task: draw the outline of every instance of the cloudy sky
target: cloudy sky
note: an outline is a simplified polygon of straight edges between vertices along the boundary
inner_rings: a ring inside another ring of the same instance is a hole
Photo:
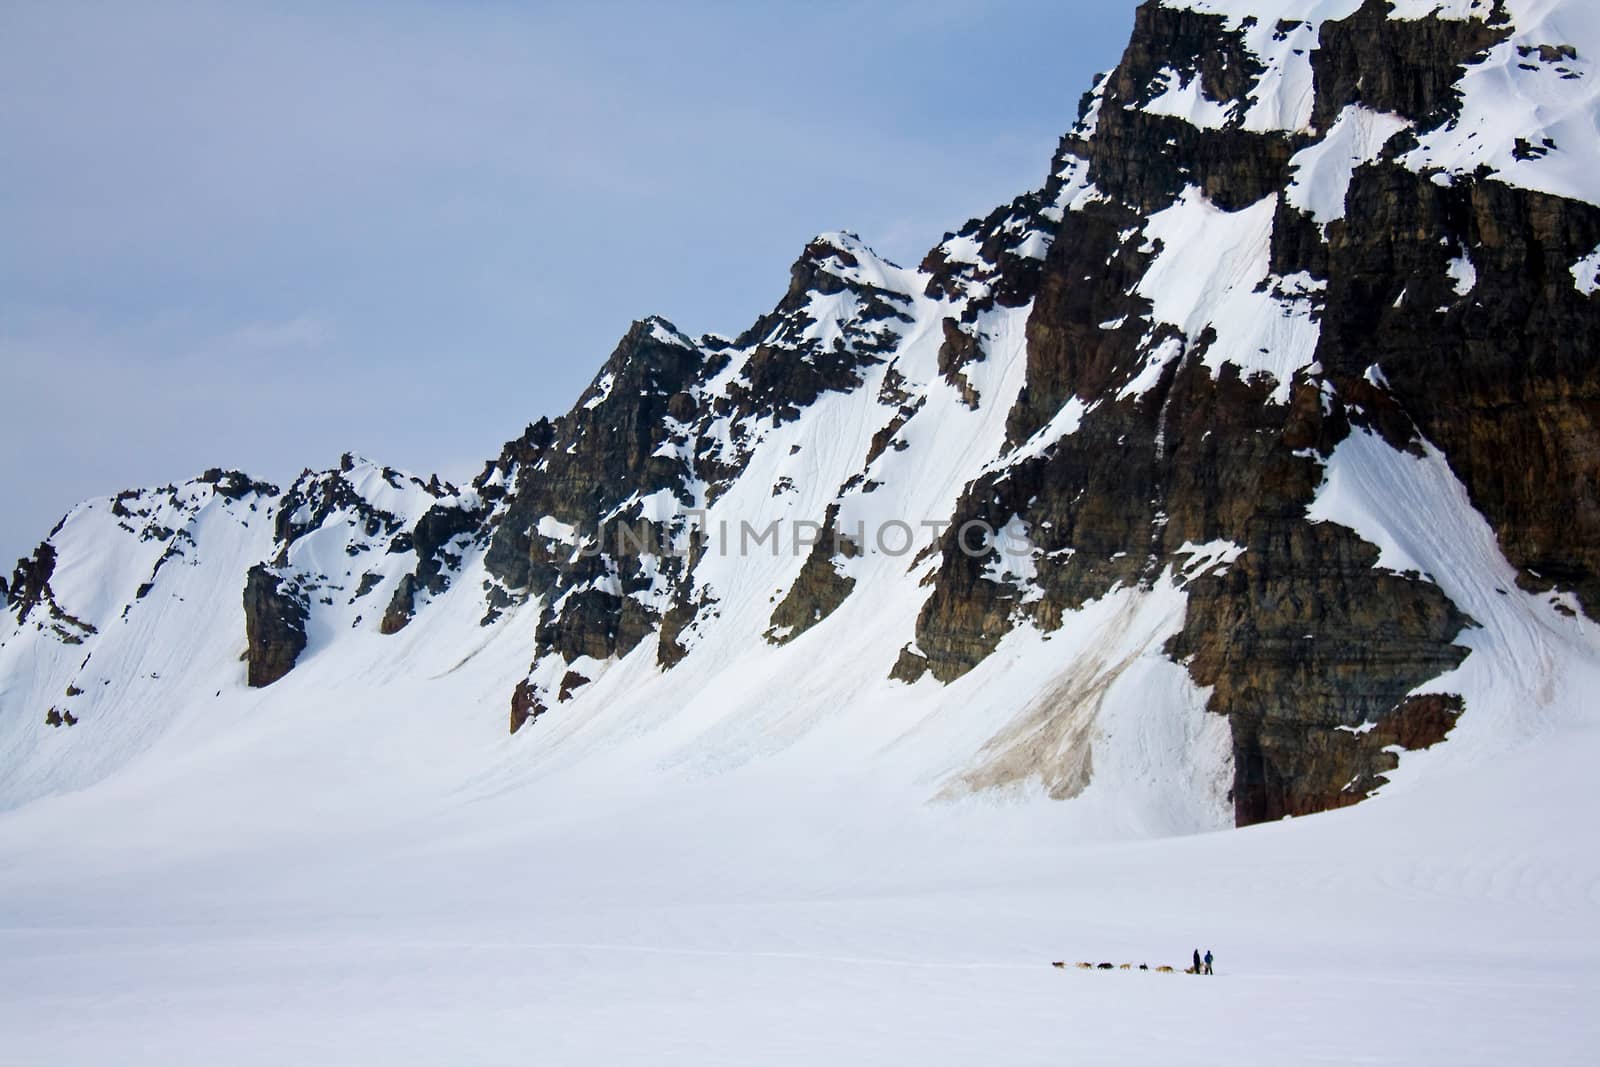
[[[1037,185],[1094,72],[1114,66],[1131,25],[1133,0],[770,4],[426,2],[144,3],[0,0],[0,429],[0,557],[7,571],[76,500],[228,466],[281,482],[350,450],[411,470],[467,478],[530,420],[566,409],[633,319],[659,312],[688,332],[738,332],[782,295],[790,262],[814,232],[849,228],[890,258],[911,262],[960,222]]]

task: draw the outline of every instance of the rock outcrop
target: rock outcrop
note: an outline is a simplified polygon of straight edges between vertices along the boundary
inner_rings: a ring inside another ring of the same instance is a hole
[[[465,545],[457,543],[458,539],[469,539],[479,532],[483,516],[479,509],[462,505],[457,499],[448,504],[434,504],[418,521],[410,534],[410,544],[419,561],[416,570],[403,576],[392,597],[380,624],[380,633],[395,634],[408,624],[415,613],[418,594],[440,595],[449,588],[451,573],[462,564]]]
[[[270,685],[291,672],[307,643],[306,627],[308,604],[304,593],[266,564],[257,564],[248,571],[243,597],[247,652],[247,685],[256,688]]]
[[[8,600],[19,621],[27,621],[34,611],[52,600],[49,583],[56,564],[57,554],[53,545],[47,541],[40,544],[32,556],[18,561],[11,580]]]

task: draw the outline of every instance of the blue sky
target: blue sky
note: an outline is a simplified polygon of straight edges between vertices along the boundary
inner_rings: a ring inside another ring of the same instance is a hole
[[[946,231],[1037,184],[1092,75],[1116,64],[1131,26],[1133,2],[697,4],[352,3],[9,3],[0,6],[0,358],[6,448],[0,452],[0,567],[28,551],[76,500],[228,466],[281,482],[350,450],[408,469],[467,478],[534,417],[565,411],[633,319],[659,312],[688,332],[738,332],[782,295],[790,262],[813,233],[849,228],[890,258],[913,262]]]

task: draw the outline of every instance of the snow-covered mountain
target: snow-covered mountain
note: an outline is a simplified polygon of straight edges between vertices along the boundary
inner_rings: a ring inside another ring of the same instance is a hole
[[[1588,0],[1152,0],[1116,70],[1096,80],[1040,187],[945,236],[917,267],[889,264],[849,233],[812,240],[771,312],[737,337],[688,337],[659,317],[634,323],[568,415],[531,425],[464,487],[349,456],[282,489],[231,471],[79,505],[4,584],[0,676],[0,1063],[61,1064],[1266,1063],[1592,1063],[1600,982],[1600,866],[1591,839],[1600,688],[1600,10]],[[1218,950],[1214,980],[1167,975],[1198,946]]]
[[[534,775],[605,753],[655,773],[698,775],[808,759],[915,786],[930,800],[996,790],[1049,795],[1111,835],[1183,832],[1339,808],[1368,797],[1424,748],[1464,761],[1491,759],[1534,734],[1589,720],[1582,689],[1600,664],[1600,364],[1600,138],[1594,129],[1600,16],[1572,0],[1167,0],[1143,5],[1123,61],[1089,90],[1040,187],[947,235],[915,268],[888,263],[852,234],[824,234],[805,247],[774,310],[736,337],[688,337],[660,317],[634,323],[570,413],[529,427],[464,488],[350,457],[283,490],[231,471],[79,505],[16,570],[0,632],[0,798],[8,807],[96,783],[202,719],[273,716],[337,688],[349,706],[421,691],[465,733],[511,730],[502,755]]]

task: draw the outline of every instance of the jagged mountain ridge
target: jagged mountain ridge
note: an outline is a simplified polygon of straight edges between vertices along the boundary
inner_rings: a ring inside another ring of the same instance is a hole
[[[230,473],[78,507],[11,579],[0,698],[14,799],[89,781],[114,765],[119,718],[153,744],[168,706],[202,693],[178,663],[204,659],[206,684],[288,687],[310,658],[367,665],[379,641],[432,641],[450,616],[451,639],[522,649],[497,687],[521,747],[558,747],[649,697],[686,707],[738,679],[760,678],[761,713],[704,724],[694,759],[737,764],[794,742],[841,706],[948,739],[912,771],[935,792],[1034,784],[1061,798],[1096,790],[1141,810],[1193,809],[1183,828],[1307,813],[1362,800],[1412,751],[1540,701],[1566,655],[1594,656],[1599,559],[1595,265],[1600,259],[1600,196],[1583,169],[1597,138],[1572,124],[1593,101],[1594,19],[1571,4],[1172,0],[1143,5],[1121,65],[1094,85],[1043,186],[948,236],[913,270],[885,262],[851,234],[824,235],[805,248],[775,309],[737,338],[689,338],[661,318],[635,323],[570,413],[531,426],[463,490],[351,458],[282,492]],[[1016,534],[987,553],[965,552],[957,539],[970,523]],[[775,523],[783,542],[803,526],[814,544],[740,544]],[[1349,487],[1384,471],[1377,512]],[[1450,537],[1433,544],[1415,520],[1424,502]],[[1165,742],[1154,756],[1135,742],[1154,722]],[[818,668],[840,676],[832,689],[805,684]]]

